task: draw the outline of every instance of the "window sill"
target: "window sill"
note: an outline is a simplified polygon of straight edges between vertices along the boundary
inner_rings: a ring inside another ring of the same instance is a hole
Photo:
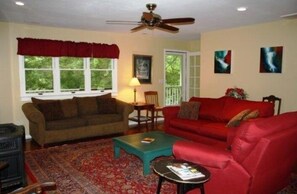
[[[69,99],[75,97],[79,97],[94,96],[98,96],[110,93],[112,93],[113,98],[114,97],[117,96],[117,92],[109,90],[105,90],[107,91],[98,91],[86,92],[82,92],[70,93],[72,92],[67,93],[53,94],[48,94],[46,93],[41,95],[37,94],[33,94],[29,95],[21,96],[21,100],[22,102],[26,102],[31,101],[31,98],[34,97],[40,99]]]

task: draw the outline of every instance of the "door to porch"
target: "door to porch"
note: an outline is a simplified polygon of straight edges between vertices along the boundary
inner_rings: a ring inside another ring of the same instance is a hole
[[[165,76],[165,80],[164,95],[165,99],[164,101],[166,106],[171,105],[177,105],[193,96],[199,96],[200,76],[200,57],[198,52],[177,51],[173,51],[165,50]]]

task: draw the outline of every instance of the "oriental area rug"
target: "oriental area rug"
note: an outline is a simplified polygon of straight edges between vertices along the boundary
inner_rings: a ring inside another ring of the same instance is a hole
[[[151,175],[143,176],[143,168],[141,160],[135,156],[127,153],[122,150],[118,159],[114,158],[112,139],[102,139],[93,141],[77,143],[78,144],[67,144],[60,146],[51,147],[43,149],[30,151],[25,152],[25,156],[26,172],[29,178],[34,182],[45,182],[52,181],[56,182],[57,190],[53,192],[46,192],[49,194],[135,194],[152,194],[156,192],[158,181],[158,176],[152,172]],[[297,175],[293,174],[291,185],[277,193],[280,194],[297,194]],[[176,193],[176,185],[166,181],[162,185],[161,194],[171,194]],[[155,161],[165,159],[165,157],[161,157],[154,160]]]
[[[104,139],[87,142],[84,142],[73,144],[51,147],[43,149],[25,152],[25,156],[26,170],[28,175],[32,181],[45,182],[52,181],[56,182],[57,190],[53,193],[70,194],[116,194],[118,193],[137,194],[146,193],[144,194],[156,193],[158,182],[158,176],[152,172],[150,175],[144,176],[143,171],[142,163],[140,159],[133,155],[129,154],[122,150],[119,158],[115,159],[113,151],[113,144],[111,139]],[[171,194],[176,192],[176,185],[165,181],[162,185],[161,194]],[[166,159],[161,157],[156,159],[157,160]]]

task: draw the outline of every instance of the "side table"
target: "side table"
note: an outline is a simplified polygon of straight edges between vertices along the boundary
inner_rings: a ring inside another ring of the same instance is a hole
[[[157,194],[159,194],[161,189],[162,184],[164,180],[169,180],[167,181],[173,182],[177,184],[177,193],[179,194],[183,194],[190,190],[194,189],[195,188],[199,188],[201,192],[201,194],[205,194],[204,185],[210,178],[210,173],[207,169],[200,165],[185,161],[181,160],[171,159],[167,159],[169,160],[162,160],[157,162],[153,164],[153,169],[155,173],[159,175],[159,180],[157,190]],[[205,175],[205,177],[191,179],[187,180],[183,180],[168,168],[167,169],[167,165],[173,164],[176,163],[188,163],[191,167],[195,168]]]
[[[142,103],[143,102],[138,102],[136,103],[130,103],[134,106],[134,110],[137,110],[137,115],[138,116],[129,118],[129,120],[137,122],[139,127],[141,122],[146,122],[146,128],[148,132],[148,127],[147,122],[150,121],[151,121],[151,126],[153,131],[154,129],[154,104]],[[145,117],[141,116],[141,110],[148,110],[152,111],[152,115],[149,119],[149,117]]]

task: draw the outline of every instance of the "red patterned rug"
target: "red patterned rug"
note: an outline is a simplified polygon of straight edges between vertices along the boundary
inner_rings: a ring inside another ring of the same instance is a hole
[[[112,139],[102,139],[104,140],[99,140],[59,146],[43,149],[25,152],[25,158],[28,175],[34,180],[41,182],[51,181],[55,181],[57,185],[57,189],[56,193],[70,194],[103,194],[120,193],[139,194],[143,193],[147,194],[152,193],[156,193],[158,178],[156,174],[152,173],[146,176],[143,176],[143,167],[140,159],[133,155],[127,153],[121,150],[120,158],[115,159],[113,153]],[[176,185],[168,182],[163,182],[161,194],[171,194],[176,192]],[[158,158],[155,160],[159,160],[163,158]]]

